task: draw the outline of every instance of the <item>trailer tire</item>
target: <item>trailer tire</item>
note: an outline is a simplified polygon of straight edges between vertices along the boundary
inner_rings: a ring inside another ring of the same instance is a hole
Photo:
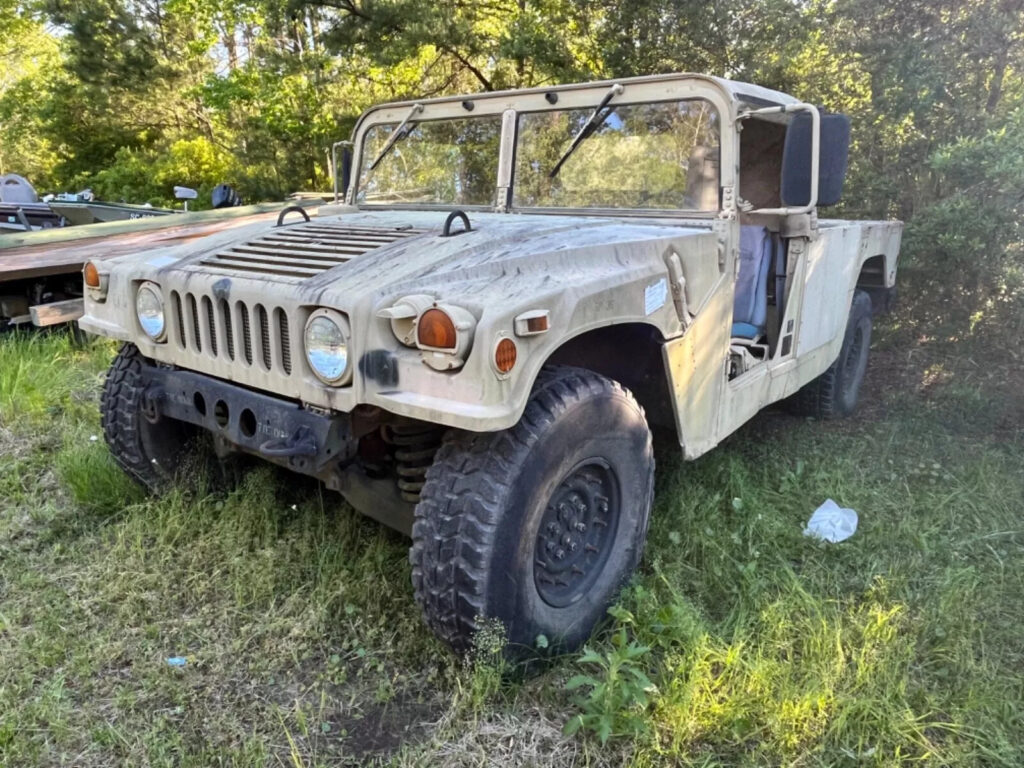
[[[542,370],[519,423],[497,433],[449,432],[429,471],[416,509],[411,554],[413,589],[430,628],[459,654],[472,650],[476,632],[496,620],[504,628],[505,656],[509,659],[575,649],[585,641],[640,561],[653,497],[654,462],[651,435],[643,411],[631,394],[616,382],[585,369],[551,366]]]
[[[142,367],[149,362],[134,344],[126,343],[121,347],[108,372],[101,396],[101,421],[104,437],[112,455],[120,467],[134,479],[154,493],[164,491],[179,472],[190,449],[195,443],[196,429],[185,423],[145,412]]]
[[[867,366],[872,326],[872,303],[869,294],[862,290],[856,290],[853,297],[851,308],[839,356],[825,372],[807,384],[787,401],[788,410],[797,415],[823,419],[830,419],[849,416],[855,411]]]

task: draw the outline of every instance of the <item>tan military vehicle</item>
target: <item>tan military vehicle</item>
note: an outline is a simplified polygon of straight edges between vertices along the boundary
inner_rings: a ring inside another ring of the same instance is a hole
[[[585,639],[641,558],[653,497],[652,425],[671,429],[689,460],[704,454],[767,405],[785,399],[800,413],[826,418],[853,412],[866,368],[873,314],[885,308],[895,278],[901,224],[820,219],[818,208],[838,202],[846,167],[849,121],[778,92],[713,77],[679,74],[375,106],[360,118],[343,161],[344,199],[310,219],[300,211],[176,247],[87,264],[85,330],[125,342],[107,377],[102,403],[105,438],[121,467],[149,487],[160,488],[181,466],[184,447],[205,437],[220,457],[248,453],[320,479],[358,510],[411,535],[412,584],[430,627],[457,651],[466,650],[483,619],[502,622],[511,648],[573,648]]]

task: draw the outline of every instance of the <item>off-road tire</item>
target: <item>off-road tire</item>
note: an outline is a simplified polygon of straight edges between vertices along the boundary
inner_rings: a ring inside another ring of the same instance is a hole
[[[507,657],[515,659],[531,654],[543,634],[547,651],[575,649],[587,639],[641,559],[652,501],[654,464],[651,436],[643,411],[631,394],[616,382],[584,369],[552,366],[542,370],[519,423],[497,433],[449,432],[429,469],[416,511],[410,555],[414,593],[432,630],[459,654],[471,650],[477,630],[496,619],[504,628]],[[569,585],[558,586],[544,566],[566,568],[571,561],[583,576],[561,572]],[[555,539],[568,542],[558,563],[550,543]],[[599,546],[586,551],[586,541]],[[568,530],[576,539],[563,539]]]
[[[867,366],[872,326],[872,304],[870,296],[862,290],[856,290],[854,295],[841,349],[838,358],[822,375],[807,384],[788,400],[786,404],[789,410],[797,415],[823,419],[832,419],[851,415],[855,410]]]
[[[183,422],[151,415],[147,418],[143,405],[144,386],[142,370],[147,361],[134,344],[126,343],[120,349],[108,372],[101,396],[101,422],[105,440],[115,460],[130,476],[153,492],[161,492],[175,478],[195,441],[195,429]]]

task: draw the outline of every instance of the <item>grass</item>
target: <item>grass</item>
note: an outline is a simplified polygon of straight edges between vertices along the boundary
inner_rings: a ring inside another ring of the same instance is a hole
[[[55,335],[0,337],[0,764],[100,766],[325,765],[585,765],[1018,766],[1024,763],[1024,656],[1020,596],[1024,591],[1024,441],[998,412],[996,394],[973,384],[952,362],[900,364],[900,339],[882,337],[863,416],[848,422],[821,424],[765,413],[702,460],[687,465],[672,446],[659,446],[656,506],[643,568],[585,653],[565,657],[531,679],[508,677],[483,647],[473,666],[454,661],[422,625],[411,592],[405,539],[360,517],[315,484],[261,467],[231,493],[184,491],[158,499],[147,498],[114,467],[98,434],[97,396],[113,347],[100,341],[81,349]],[[809,513],[828,496],[861,513],[855,537],[839,545],[819,544],[800,535]],[[173,656],[185,656],[185,667],[167,665]]]

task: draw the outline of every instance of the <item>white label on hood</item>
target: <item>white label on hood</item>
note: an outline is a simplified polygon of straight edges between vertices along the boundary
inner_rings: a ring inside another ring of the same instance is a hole
[[[645,311],[645,315],[650,315],[665,305],[667,296],[667,282],[664,277],[655,283],[646,287],[644,295]]]

